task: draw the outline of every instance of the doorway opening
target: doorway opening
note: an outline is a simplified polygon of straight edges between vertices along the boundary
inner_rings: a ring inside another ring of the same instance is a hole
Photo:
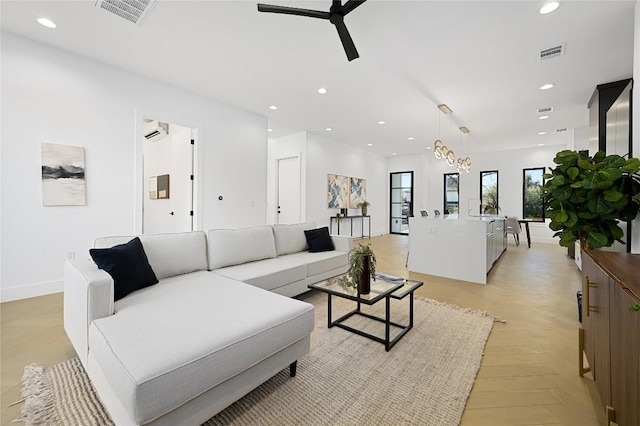
[[[398,234],[409,235],[409,217],[413,217],[413,171],[406,172],[398,172],[390,173],[390,232],[393,234]]]
[[[142,234],[185,232],[194,230],[195,219],[194,214],[195,181],[194,166],[197,129],[144,117],[143,122],[143,162],[142,171],[143,175]]]

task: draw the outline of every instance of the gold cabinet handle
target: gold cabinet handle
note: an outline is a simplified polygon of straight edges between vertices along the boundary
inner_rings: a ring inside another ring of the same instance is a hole
[[[590,281],[588,276],[584,276],[583,292],[585,311],[586,316],[589,317],[589,312],[597,312],[599,311],[598,307],[594,305],[590,305],[590,288],[597,288],[597,283]]]
[[[618,423],[616,423],[616,413],[614,408],[610,406],[607,405],[605,411],[606,421],[606,425],[609,426],[618,426]]]

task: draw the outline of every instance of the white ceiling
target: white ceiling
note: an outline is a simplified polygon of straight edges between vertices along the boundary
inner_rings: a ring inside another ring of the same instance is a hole
[[[425,153],[439,135],[453,149],[461,143],[466,152],[467,138],[456,129],[462,124],[470,129],[470,153],[566,143],[573,129],[588,127],[587,103],[596,85],[632,77],[634,1],[562,1],[559,9],[548,16],[537,13],[544,1],[393,1],[369,0],[344,19],[361,56],[348,63],[334,27],[327,21],[295,16],[257,13],[256,1],[158,1],[141,25],[136,25],[96,7],[94,1],[1,1],[1,29],[208,96],[269,118],[270,138],[307,130],[384,155]],[[262,1],[266,3],[323,10],[329,10],[330,1]],[[566,55],[546,61],[538,61],[539,50],[566,42]],[[48,17],[57,23],[58,29],[50,30],[36,23],[37,17]],[[538,120],[537,109],[549,106],[555,107],[548,120]],[[450,117],[441,114],[435,106],[445,102],[455,113]],[[543,92],[538,87],[550,81],[557,87]],[[316,92],[321,86],[329,90],[324,96]],[[271,111],[269,105],[277,105],[279,110]]]

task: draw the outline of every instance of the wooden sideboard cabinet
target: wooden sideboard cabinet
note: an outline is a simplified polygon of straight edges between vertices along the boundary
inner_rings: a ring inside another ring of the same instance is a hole
[[[606,405],[607,425],[632,426],[640,426],[640,312],[629,311],[628,307],[640,302],[640,255],[634,254],[599,251],[583,251],[582,262],[583,294],[583,321],[579,333],[579,346],[580,374],[591,371],[602,401]],[[583,367],[583,352],[587,359],[589,367]]]

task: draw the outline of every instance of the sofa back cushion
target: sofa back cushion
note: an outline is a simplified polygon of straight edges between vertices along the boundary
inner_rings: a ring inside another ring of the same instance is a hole
[[[208,231],[208,248],[209,270],[213,270],[227,266],[235,265],[253,261],[276,257],[276,253],[274,237],[271,226],[256,227],[237,229],[213,229]]]
[[[299,252],[309,249],[304,231],[315,228],[316,226],[315,222],[306,222],[306,223],[283,225],[273,225],[273,231],[275,242],[277,256]]]
[[[203,231],[193,231],[195,232],[140,235],[140,239],[149,262],[157,278],[160,279],[207,269],[207,249],[206,236]],[[106,248],[129,241],[135,237],[106,237],[95,239],[94,248]]]

